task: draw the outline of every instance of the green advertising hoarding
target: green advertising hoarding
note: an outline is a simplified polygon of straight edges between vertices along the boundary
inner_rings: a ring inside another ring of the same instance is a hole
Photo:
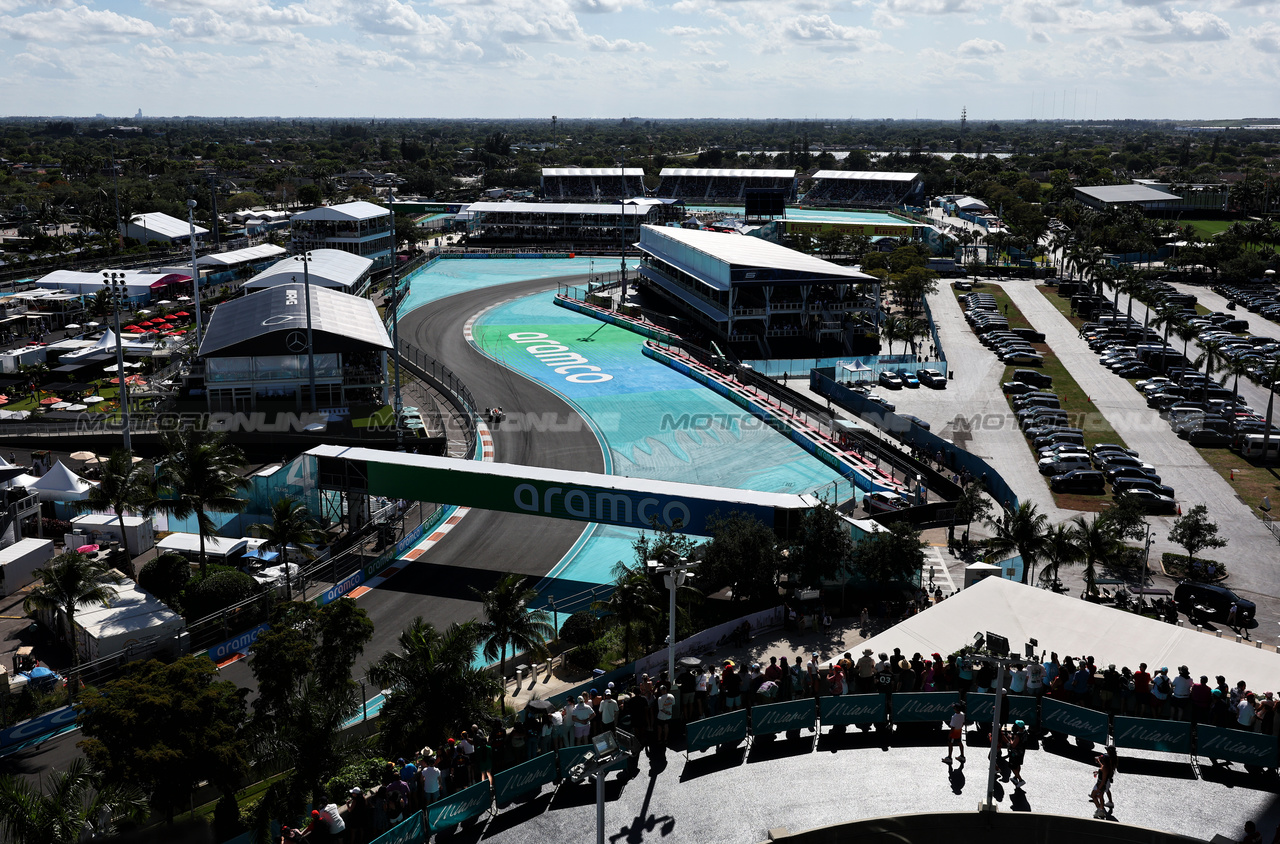
[[[883,693],[820,697],[820,717],[822,725],[829,726],[883,723],[886,719],[886,697]]]
[[[420,844],[426,840],[423,816],[422,812],[415,812],[406,819],[373,841],[372,844]]]
[[[1043,729],[1067,734],[1087,739],[1104,745],[1108,738],[1108,717],[1106,713],[1097,712],[1087,708],[1046,698],[1042,704],[1041,720],[1040,725]]]
[[[438,832],[478,816],[489,809],[492,804],[492,794],[490,784],[486,781],[481,781],[429,806],[427,810],[427,822],[432,832]]]
[[[557,753],[547,752],[535,758],[494,775],[495,803],[500,806],[533,791],[540,789],[542,785],[553,782],[557,775]]]
[[[736,744],[747,737],[747,714],[744,709],[730,712],[693,722],[687,725],[687,753],[695,752],[723,744]]]
[[[1037,700],[1035,696],[1019,695],[1004,695],[1002,702],[1002,723],[1009,723],[1016,720],[1021,720],[1028,725],[1034,725],[1036,716]],[[991,722],[993,714],[995,695],[988,693],[969,693],[966,698],[967,705],[966,714],[969,722]]]
[[[953,712],[953,705],[958,699],[956,692],[924,692],[920,693],[894,694],[891,700],[893,723],[924,722],[948,722]]]
[[[751,735],[763,735],[807,728],[814,729],[816,720],[816,708],[813,699],[807,698],[793,701],[753,706],[751,710]]]
[[[1201,724],[1196,726],[1196,751],[1198,756],[1213,759],[1223,759],[1263,767],[1273,767],[1277,765],[1277,740],[1275,736],[1234,729],[1215,727]]]
[[[1189,722],[1182,722],[1159,719],[1115,716],[1113,731],[1115,746],[1189,754],[1191,751],[1191,726]]]

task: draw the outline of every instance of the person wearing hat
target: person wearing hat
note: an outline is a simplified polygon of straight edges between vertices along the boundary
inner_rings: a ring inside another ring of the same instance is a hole
[[[601,729],[605,731],[616,729],[619,705],[614,696],[613,689],[606,688],[600,704],[598,712]]]
[[[1220,687],[1211,689],[1212,700],[1210,711],[1210,721],[1215,726],[1226,728],[1231,726],[1237,714],[1230,704],[1228,697]]]
[[[1024,761],[1027,734],[1025,722],[1021,720],[1015,720],[1008,739],[1008,758],[1013,784],[1019,789],[1025,784],[1025,780],[1019,775]]]
[[[864,648],[861,657],[855,664],[856,676],[856,689],[859,694],[874,692],[876,669],[876,663],[873,650],[869,648]]]
[[[357,786],[350,790],[346,803],[345,821],[348,832],[348,839],[355,844],[364,844],[369,840],[372,829],[372,808],[366,795],[361,787]]]

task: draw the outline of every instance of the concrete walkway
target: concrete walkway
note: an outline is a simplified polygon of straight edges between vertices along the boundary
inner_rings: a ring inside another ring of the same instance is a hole
[[[1068,319],[1029,282],[1012,282],[1001,285],[1036,330],[1042,332],[1064,366],[1128,446],[1139,451],[1142,459],[1156,466],[1163,482],[1174,487],[1183,511],[1196,504],[1204,504],[1230,543],[1224,557],[1231,561],[1231,587],[1273,597],[1280,596],[1280,581],[1275,577],[1276,541],[1225,480],[1204,461],[1194,447],[1179,438],[1127,381],[1104,368]],[[1184,552],[1166,539],[1174,517],[1149,517],[1153,530],[1152,559],[1158,560],[1163,551]]]

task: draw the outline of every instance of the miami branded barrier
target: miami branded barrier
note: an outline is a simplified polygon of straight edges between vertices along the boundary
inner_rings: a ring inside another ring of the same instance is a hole
[[[747,715],[745,710],[736,710],[731,712],[690,723],[687,727],[687,745],[686,754],[700,751],[723,744],[736,744],[747,737]]]
[[[1108,714],[1047,698],[1043,700],[1040,725],[1042,729],[1065,733],[1090,740],[1100,744],[1106,744],[1108,737]]]
[[[958,699],[955,692],[922,692],[922,693],[893,694],[890,704],[894,723],[922,722],[934,721],[941,722],[949,720],[953,712],[953,705]]]
[[[374,840],[371,844],[420,844],[426,840],[423,816],[421,812],[415,812],[393,828]]]
[[[1274,767],[1277,763],[1277,738],[1274,736],[1227,728],[1223,728],[1200,724],[1196,728],[1196,751],[1198,756],[1214,759],[1221,759],[1264,767]]]
[[[1114,719],[1113,733],[1115,746],[1170,752],[1189,755],[1191,751],[1191,723],[1171,721],[1161,719],[1141,718],[1117,715]]]
[[[557,753],[547,752],[531,760],[494,775],[495,803],[500,806],[504,805],[526,794],[540,789],[542,785],[552,782],[557,778]]]
[[[869,694],[834,696],[820,698],[820,717],[822,725],[827,726],[883,723],[886,719],[886,694]]]
[[[807,728],[816,729],[816,706],[811,697],[794,701],[752,706],[751,715],[751,735],[763,735]]]
[[[481,781],[429,806],[427,810],[427,822],[431,832],[438,832],[478,816],[489,809],[492,804],[492,794],[488,781]]]
[[[1021,720],[1030,725],[1035,724],[1036,712],[1036,700],[1035,696],[1005,695],[1001,705],[1002,722],[1009,723],[1015,720]],[[969,693],[966,698],[967,704],[966,713],[969,722],[990,722],[994,713],[994,695],[989,693]]]
[[[583,760],[587,754],[593,752],[594,748],[590,745],[564,747],[557,751],[557,759],[559,767],[559,779],[567,778],[570,769]]]

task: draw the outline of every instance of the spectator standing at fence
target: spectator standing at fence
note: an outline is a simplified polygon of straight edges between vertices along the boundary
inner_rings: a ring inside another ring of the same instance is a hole
[[[1108,664],[1107,668],[1103,671],[1098,693],[1101,707],[1105,712],[1112,712],[1118,704],[1122,677],[1115,664]]]
[[[873,650],[869,648],[864,648],[861,657],[855,664],[856,674],[856,692],[861,693],[869,693],[875,691],[876,664],[873,654]]]
[[[1167,717],[1167,709],[1172,690],[1172,685],[1168,673],[1167,667],[1163,667],[1152,677],[1151,694],[1153,701],[1153,710],[1155,717],[1163,718]]]
[[[588,743],[591,723],[595,713],[592,707],[588,704],[585,696],[579,696],[576,703],[571,712],[574,734],[574,745],[584,745]]]
[[[675,713],[676,701],[675,697],[672,693],[670,687],[664,684],[660,689],[657,702],[656,719],[657,727],[655,741],[657,747],[662,748],[667,747],[670,733],[670,725]]]
[[[618,724],[619,705],[613,694],[613,690],[607,688],[602,698],[599,709],[599,720],[602,731],[615,730]]]
[[[965,761],[963,732],[966,722],[965,710],[963,704],[957,701],[953,706],[953,713],[950,718],[947,751],[947,756],[941,760],[949,765],[952,761],[953,748],[959,748],[958,760],[962,765]]]
[[[708,677],[706,670],[700,670],[697,674],[695,686],[694,701],[694,713],[685,713],[685,720],[690,721],[704,717],[708,714],[707,703]]]
[[[1171,682],[1172,717],[1177,720],[1189,720],[1191,715],[1191,691],[1194,684],[1188,666],[1184,665],[1178,667],[1178,673]]]
[[[1151,693],[1151,676],[1147,671],[1147,664],[1144,662],[1139,664],[1139,669],[1133,675],[1133,691],[1136,708],[1136,713],[1140,716],[1144,714],[1150,715],[1153,710],[1153,699]]]
[[[679,694],[679,709],[678,714],[681,719],[685,721],[693,720],[693,714],[695,710],[695,700],[697,681],[696,668],[689,668],[680,672],[677,677],[676,684]]]
[[[719,679],[714,668],[710,666],[706,668],[707,680],[707,711],[708,715],[713,716],[717,714],[721,711],[722,698],[722,692]]]
[[[1252,692],[1246,692],[1244,697],[1236,706],[1237,711],[1236,728],[1247,731],[1252,731],[1256,717],[1256,699]]]
[[[429,805],[440,799],[443,776],[441,771],[436,765],[436,759],[432,757],[425,758],[419,772],[424,805]]]
[[[721,672],[721,686],[725,711],[731,711],[742,707],[742,677],[736,670],[732,661],[726,661]]]
[[[1204,723],[1208,721],[1213,698],[1212,688],[1209,684],[1207,675],[1200,675],[1199,682],[1192,684],[1189,697],[1190,709],[1190,719],[1192,723]]]
[[[1234,723],[1237,713],[1230,703],[1228,698],[1220,688],[1214,688],[1211,693],[1213,697],[1210,713],[1210,718],[1213,725],[1224,728],[1229,727]]]
[[[372,823],[372,812],[367,798],[362,788],[354,787],[350,790],[346,805],[345,821],[347,829],[347,840],[352,844],[365,844],[369,841]]]
[[[1026,692],[1039,698],[1043,695],[1044,687],[1044,667],[1036,657],[1032,657],[1026,667]]]

